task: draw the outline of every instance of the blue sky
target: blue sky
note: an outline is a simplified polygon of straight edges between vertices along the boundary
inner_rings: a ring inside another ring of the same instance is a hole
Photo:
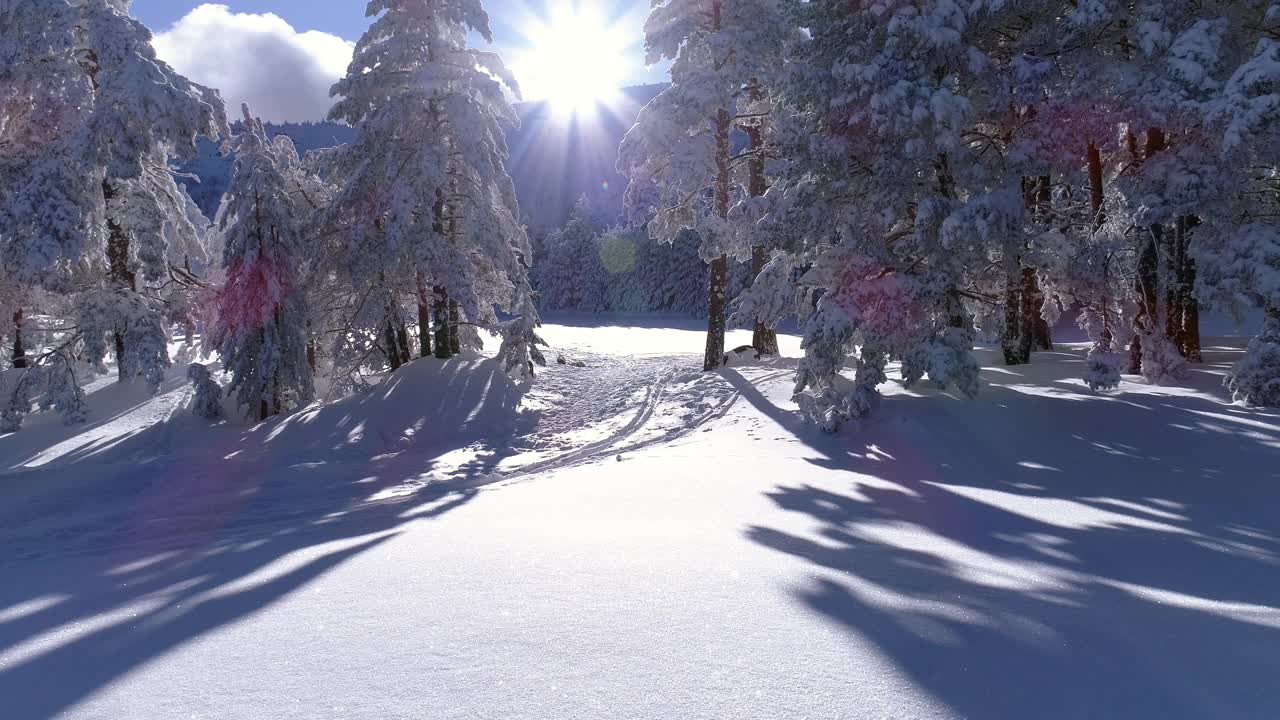
[[[268,120],[319,119],[327,106],[327,88],[345,66],[341,41],[355,42],[367,26],[364,0],[222,0],[225,9],[198,8],[206,4],[197,0],[134,0],[131,13],[158,34],[157,49],[163,59],[194,80],[221,89],[230,103],[248,102]],[[608,42],[616,54],[618,86],[665,81],[665,69],[644,67],[642,23],[649,6],[648,0],[488,0],[485,4],[492,20],[494,39],[491,49],[500,52],[519,76],[537,62],[535,48],[531,47],[530,29],[551,17],[553,8],[575,5],[614,25]],[[268,20],[266,13],[279,17],[283,22]],[[594,50],[600,50],[598,37]]]

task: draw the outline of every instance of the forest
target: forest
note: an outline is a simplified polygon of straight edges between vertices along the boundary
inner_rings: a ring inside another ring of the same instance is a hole
[[[345,6],[351,64],[332,83],[328,116],[284,123],[165,59],[137,0],[0,0],[0,718],[122,718],[898,718],[951,720],[1272,718],[1280,704],[1280,523],[1280,0],[361,0],[173,5],[312,37]],[[512,34],[538,24],[542,45],[508,53]],[[613,65],[630,69],[630,87],[603,86]],[[617,28],[636,45],[604,58]],[[264,76],[283,55],[261,55]]]

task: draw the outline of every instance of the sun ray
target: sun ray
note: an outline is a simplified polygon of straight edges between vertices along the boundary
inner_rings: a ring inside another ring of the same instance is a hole
[[[512,65],[519,79],[525,100],[548,102],[557,114],[563,116],[592,115],[616,101],[627,73],[626,57],[632,43],[631,34],[618,18],[609,18],[601,14],[594,4],[559,2],[552,5],[544,15],[531,17],[525,24],[523,43],[526,49],[515,52]]]

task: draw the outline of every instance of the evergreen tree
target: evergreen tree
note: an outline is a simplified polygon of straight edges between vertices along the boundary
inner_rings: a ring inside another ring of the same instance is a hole
[[[173,281],[174,260],[170,253],[176,235],[190,237],[196,232],[187,213],[189,199],[174,181],[169,162],[194,157],[197,136],[215,137],[227,131],[223,103],[216,92],[189,82],[156,57],[147,28],[127,15],[129,2],[123,0],[75,0],[79,10],[74,29],[77,58],[92,86],[92,108],[86,120],[84,137],[101,185],[97,195],[105,222],[99,245],[88,259],[101,275],[98,286],[84,295],[81,317],[87,355],[92,362],[100,362],[107,352],[106,336],[113,336],[120,380],[143,375],[154,392],[169,363],[163,301],[146,286]]]
[[[260,121],[252,117],[245,105],[243,131],[226,144],[237,155],[232,181],[216,219],[224,242],[223,262],[225,281],[218,297],[218,318],[211,338],[232,378],[229,390],[237,393],[238,404],[263,421],[288,409],[310,403],[314,396],[312,373],[307,351],[305,290],[297,269],[308,248],[307,227],[311,210],[307,200],[308,187],[314,184],[302,168],[297,153],[287,135],[269,139]]]
[[[344,325],[367,329],[375,338],[391,328],[386,345],[401,346],[400,296],[413,296],[422,327],[430,305],[436,356],[444,358],[480,341],[473,328],[509,329],[497,319],[496,310],[520,313],[530,327],[539,324],[532,308],[527,272],[532,253],[505,165],[507,152],[502,125],[519,123],[504,93],[518,88],[497,55],[467,48],[468,32],[490,39],[489,20],[479,0],[371,0],[367,13],[376,20],[357,44],[348,75],[334,86],[333,95],[340,98],[330,116],[359,128],[359,138],[336,155],[333,178],[339,186],[329,223],[341,229],[331,269],[361,296],[386,298],[385,302],[358,301]],[[348,346],[359,333],[338,332],[339,354],[360,358],[367,353]],[[532,341],[532,333],[521,333],[512,342]],[[407,360],[401,349],[386,354]]]
[[[650,64],[671,59],[671,85],[641,111],[635,126],[629,131],[620,148],[619,171],[631,179],[627,202],[634,208],[642,205],[653,210],[648,229],[653,240],[671,242],[684,230],[695,230],[701,240],[700,256],[710,266],[708,331],[704,370],[719,368],[724,354],[730,255],[740,249],[728,217],[736,198],[751,195],[735,179],[731,132],[752,113],[743,92],[776,67],[776,55],[768,51],[770,44],[780,44],[788,26],[775,0],[656,0],[645,26],[647,59]],[[656,207],[651,193],[658,191]]]

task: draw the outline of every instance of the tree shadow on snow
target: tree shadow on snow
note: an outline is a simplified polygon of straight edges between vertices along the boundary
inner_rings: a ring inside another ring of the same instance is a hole
[[[725,373],[747,399],[790,431],[814,453],[808,462],[833,472],[778,486],[767,494],[779,508],[811,520],[812,534],[757,525],[746,532],[751,541],[806,562],[812,577],[792,590],[797,602],[847,632],[852,644],[872,643],[912,681],[962,718],[1270,718],[1280,701],[1280,517],[1277,413],[1242,409],[1212,398],[1189,394],[1095,395],[1068,387],[1026,387],[1020,378],[990,371],[979,403],[939,398],[932,392],[886,397],[881,417],[833,438],[803,424],[739,377]]]
[[[0,478],[0,666],[0,714],[7,720],[52,718],[141,666],[230,623],[247,619],[335,568],[396,537],[408,522],[433,519],[471,503],[531,419],[517,409],[519,393],[493,363],[466,358],[447,362],[419,361],[371,392],[243,431],[227,427],[184,433],[174,442],[201,445],[162,457],[145,457],[175,429],[158,425],[121,440],[110,464],[88,458]],[[440,456],[470,448],[462,462],[445,462]]]

